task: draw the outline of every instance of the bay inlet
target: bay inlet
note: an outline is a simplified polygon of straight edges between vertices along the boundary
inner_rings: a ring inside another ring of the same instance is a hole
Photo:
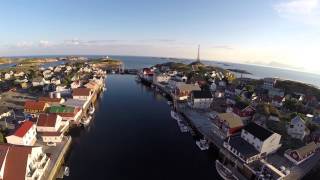
[[[70,167],[70,176],[64,179],[109,179],[116,180],[137,179],[141,180],[148,179],[157,179],[161,180],[172,179],[220,179],[216,172],[214,164],[217,154],[213,148],[209,151],[202,151],[196,146],[194,138],[190,133],[182,133],[177,125],[176,121],[171,118],[170,113],[170,108],[167,103],[167,100],[144,85],[135,82],[135,76],[125,75],[110,75],[107,79],[107,89],[98,102],[95,117],[89,127],[74,135],[73,140],[73,146],[70,154],[65,163]]]

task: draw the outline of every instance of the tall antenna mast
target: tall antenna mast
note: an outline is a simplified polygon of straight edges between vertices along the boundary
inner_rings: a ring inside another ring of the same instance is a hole
[[[200,62],[200,45],[198,45],[198,51],[197,58],[197,62],[201,63]]]

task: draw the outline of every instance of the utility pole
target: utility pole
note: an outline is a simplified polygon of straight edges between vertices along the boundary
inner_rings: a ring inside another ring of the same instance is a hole
[[[200,45],[198,45],[198,49],[197,58],[197,62],[200,63]]]

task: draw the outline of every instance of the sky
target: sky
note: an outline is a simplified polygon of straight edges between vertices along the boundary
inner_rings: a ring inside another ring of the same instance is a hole
[[[0,7],[0,56],[51,55],[84,55],[88,54],[105,55],[124,55],[190,58],[196,58],[198,44],[201,44],[201,59],[224,61],[228,62],[256,64],[270,66],[291,68],[320,74],[320,0],[168,0],[54,0],[2,0]]]

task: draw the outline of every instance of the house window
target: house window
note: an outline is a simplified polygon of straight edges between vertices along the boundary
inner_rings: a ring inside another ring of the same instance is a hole
[[[290,128],[294,128],[294,126],[292,125],[290,125]]]

